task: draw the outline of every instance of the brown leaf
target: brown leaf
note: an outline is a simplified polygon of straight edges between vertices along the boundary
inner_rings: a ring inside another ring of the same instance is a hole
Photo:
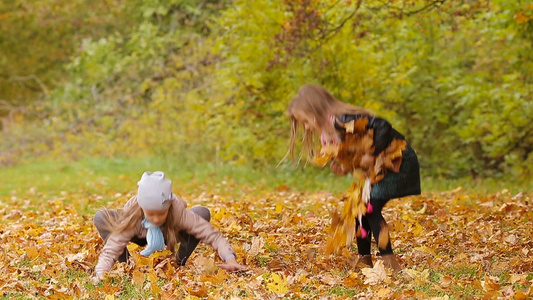
[[[218,284],[223,282],[229,278],[229,276],[228,274],[225,270],[221,269],[220,268],[216,275],[212,276],[214,275],[202,274],[200,277],[200,281],[203,282],[210,282],[214,284]]]
[[[286,267],[285,263],[283,262],[279,259],[275,258],[267,263],[267,266],[269,270],[275,272],[284,270]]]
[[[358,286],[362,284],[362,281],[358,274],[354,272],[351,272],[348,276],[344,278],[343,282],[347,287],[352,288]]]
[[[195,284],[191,287],[187,287],[187,292],[192,295],[194,296],[201,297],[207,297],[208,293],[208,287],[204,284],[197,284],[199,283]]]
[[[368,119],[366,118],[360,118],[356,120],[354,126],[354,131],[357,132],[364,132],[366,131],[366,127],[368,123]]]
[[[498,278],[487,276],[489,275],[485,275],[484,280],[485,281],[481,281],[481,283],[483,287],[484,290],[488,292],[497,291],[500,289],[500,284],[498,284],[497,279]]]
[[[445,275],[441,277],[439,281],[439,285],[445,288],[446,288],[453,284],[453,279],[452,277],[448,275]]]

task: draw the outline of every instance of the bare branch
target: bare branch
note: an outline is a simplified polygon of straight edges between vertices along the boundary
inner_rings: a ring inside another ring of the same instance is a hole
[[[35,80],[45,95],[48,96],[49,94],[49,90],[43,82],[34,74],[29,74],[31,75],[23,76],[14,76],[9,78],[8,80],[11,81],[21,81],[23,82],[29,80]]]
[[[384,8],[391,10],[391,14],[395,17],[401,19],[404,17],[408,17],[419,13],[424,11],[439,6],[437,5],[441,5],[447,1],[445,0],[433,0],[421,8],[410,11],[406,11],[402,8],[391,5],[391,3],[386,1],[380,1],[381,5],[374,7],[369,7],[370,10],[377,11],[381,10]]]
[[[354,17],[359,9],[362,3],[362,0],[358,0],[357,4],[354,10],[345,18],[334,28],[325,32],[318,38],[316,39],[320,41],[317,46],[310,50],[310,52],[314,52],[315,50],[319,48],[323,45],[335,35],[344,27],[346,23]]]

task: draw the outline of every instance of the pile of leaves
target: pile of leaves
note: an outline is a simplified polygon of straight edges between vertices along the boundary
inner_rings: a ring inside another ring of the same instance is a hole
[[[308,193],[291,191],[287,186],[281,186],[276,190],[264,191],[251,187],[237,187],[243,194],[226,192],[236,187],[229,183],[222,183],[216,188],[198,187],[197,194],[181,194],[192,205],[204,205],[211,209],[213,224],[220,229],[233,245],[240,261],[249,268],[247,272],[229,273],[215,266],[220,260],[210,246],[201,244],[184,267],[178,267],[168,251],[157,252],[148,258],[140,257],[138,246],[128,245],[133,258],[127,263],[117,264],[104,281],[95,286],[89,280],[103,244],[91,221],[92,215],[78,213],[79,208],[90,207],[95,210],[104,205],[118,209],[132,194],[103,193],[97,196],[83,191],[52,196],[34,189],[12,191],[10,196],[0,198],[0,214],[2,218],[0,229],[0,297],[34,299],[148,299],[152,298],[175,299],[289,299],[415,298],[419,299],[480,298],[504,298],[525,299],[533,295],[533,241],[533,193],[511,194],[506,190],[490,195],[469,194],[460,189],[439,193],[426,193],[421,196],[392,200],[383,211],[390,227],[392,244],[405,270],[395,274],[384,268],[382,262],[376,259],[374,268],[358,268],[355,248],[346,248],[338,255],[325,255],[326,228],[330,222],[329,211],[338,205],[338,196],[325,192]]]

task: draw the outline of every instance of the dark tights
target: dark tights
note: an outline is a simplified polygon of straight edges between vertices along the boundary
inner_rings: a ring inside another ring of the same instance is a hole
[[[382,215],[382,209],[385,204],[390,200],[388,199],[384,200],[373,199],[369,200],[373,207],[373,212],[362,217],[362,223],[363,227],[368,233],[366,238],[357,237],[357,243],[358,251],[360,255],[367,255],[371,254],[371,237],[373,233],[376,243],[378,243],[382,224],[386,227],[386,223]],[[381,255],[392,254],[393,252],[390,241],[390,239],[385,249],[378,248]],[[356,231],[359,227],[359,223],[356,219]]]

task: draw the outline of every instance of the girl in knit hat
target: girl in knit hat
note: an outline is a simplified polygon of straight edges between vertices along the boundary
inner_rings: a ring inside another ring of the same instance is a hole
[[[303,85],[289,105],[288,109],[291,125],[290,147],[288,154],[293,156],[298,127],[302,126],[304,130],[303,149],[308,159],[318,161],[320,165],[327,165],[330,156],[335,157],[330,164],[332,172],[343,175],[352,172],[362,172],[369,174],[366,186],[362,194],[366,201],[366,211],[355,223],[356,241],[361,263],[372,267],[371,248],[371,237],[373,233],[381,257],[387,267],[400,271],[401,267],[393,253],[385,221],[381,212],[382,208],[390,199],[421,194],[420,185],[419,164],[416,153],[406,141],[404,136],[397,131],[384,119],[378,117],[368,110],[341,102],[322,87],[313,85]],[[315,155],[314,135],[319,135],[323,150],[329,151],[334,154],[323,159]]]
[[[174,253],[176,245],[179,241],[180,246],[176,254],[176,259],[179,265],[184,265],[189,257],[200,241],[210,245],[216,250],[224,263],[218,266],[228,271],[238,271],[247,269],[236,261],[236,256],[235,252],[227,240],[209,223],[210,213],[206,207],[198,206],[188,209],[185,201],[172,193],[171,182],[162,171],[145,172],[138,184],[138,193],[126,203],[123,210],[100,210],[95,214],[94,223],[105,244],[99,257],[95,270],[94,284],[98,282],[104,278],[104,273],[112,268],[115,261],[126,262],[129,254],[126,248],[128,243],[132,242],[145,247],[141,254],[147,256],[158,250],[162,250],[166,247]]]

